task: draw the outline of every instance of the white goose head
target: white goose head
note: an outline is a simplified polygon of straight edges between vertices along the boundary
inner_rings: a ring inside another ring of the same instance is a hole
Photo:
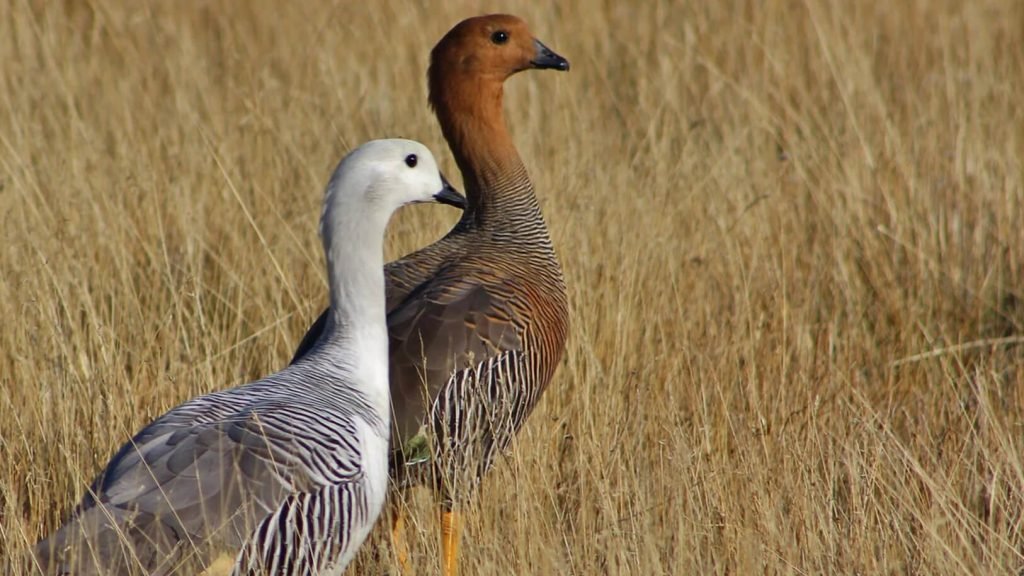
[[[320,229],[326,243],[331,236],[345,233],[340,227],[353,225],[352,221],[385,225],[392,214],[405,204],[434,201],[459,207],[465,207],[465,198],[455,191],[439,171],[435,158],[425,146],[415,141],[399,139],[371,140],[349,153],[337,166],[327,186]]]

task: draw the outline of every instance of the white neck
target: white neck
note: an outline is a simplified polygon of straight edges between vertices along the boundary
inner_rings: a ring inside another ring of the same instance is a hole
[[[348,359],[347,370],[359,381],[375,389],[364,391],[376,402],[382,400],[385,412],[389,410],[388,387],[388,342],[385,307],[385,291],[383,269],[383,237],[390,213],[351,199],[345,195],[328,200],[321,222],[321,232],[326,258],[330,295],[329,320],[321,340],[325,352],[332,356]]]

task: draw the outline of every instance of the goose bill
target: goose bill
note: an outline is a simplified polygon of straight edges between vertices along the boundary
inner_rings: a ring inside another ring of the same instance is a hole
[[[563,57],[554,52],[538,40],[534,39],[534,46],[537,53],[531,63],[534,68],[541,69],[553,69],[561,71],[567,71],[571,68],[569,62]]]
[[[457,191],[447,180],[442,174],[441,176],[443,186],[442,190],[435,194],[434,198],[437,202],[462,209],[466,209],[466,198]]]

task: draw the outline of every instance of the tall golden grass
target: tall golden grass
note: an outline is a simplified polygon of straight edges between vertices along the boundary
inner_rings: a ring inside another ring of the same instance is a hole
[[[573,326],[566,358],[537,412],[468,513],[462,560],[465,574],[1018,574],[1024,567],[1024,8],[1020,2],[790,0],[652,3],[571,0],[542,6],[531,2],[162,2],[1,0],[0,44],[0,573],[32,574],[20,559],[35,541],[56,528],[115,449],[143,424],[188,397],[244,382],[280,369],[326,298],[316,223],[325,178],[345,151],[367,139],[392,135],[420,139],[437,152],[455,182],[458,176],[424,97],[428,51],[447,29],[465,16],[500,10],[525,16],[539,38],[572,61],[571,73],[526,72],[508,82],[506,108],[517,143],[535,183],[571,288]],[[451,209],[422,207],[405,211],[390,230],[389,256],[436,240],[458,216]],[[428,493],[412,495],[411,560],[417,574],[438,574],[437,518]],[[380,538],[363,554],[357,573],[397,571]]]

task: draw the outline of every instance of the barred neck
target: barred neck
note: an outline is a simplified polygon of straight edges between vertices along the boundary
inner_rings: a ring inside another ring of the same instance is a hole
[[[514,164],[508,164],[497,170],[487,166],[480,168],[473,166],[463,170],[464,182],[467,193],[477,199],[463,216],[463,220],[471,220],[474,225],[482,229],[494,231],[506,230],[521,233],[538,227],[542,231],[546,232],[540,207],[526,169],[516,155]],[[530,239],[527,235],[519,241]]]
[[[432,77],[430,101],[439,119],[443,132],[463,176],[468,205],[459,226],[491,230],[534,228],[538,224],[546,237],[540,210],[530,179],[508,131],[503,111],[503,84],[493,78],[451,73],[442,85]]]

